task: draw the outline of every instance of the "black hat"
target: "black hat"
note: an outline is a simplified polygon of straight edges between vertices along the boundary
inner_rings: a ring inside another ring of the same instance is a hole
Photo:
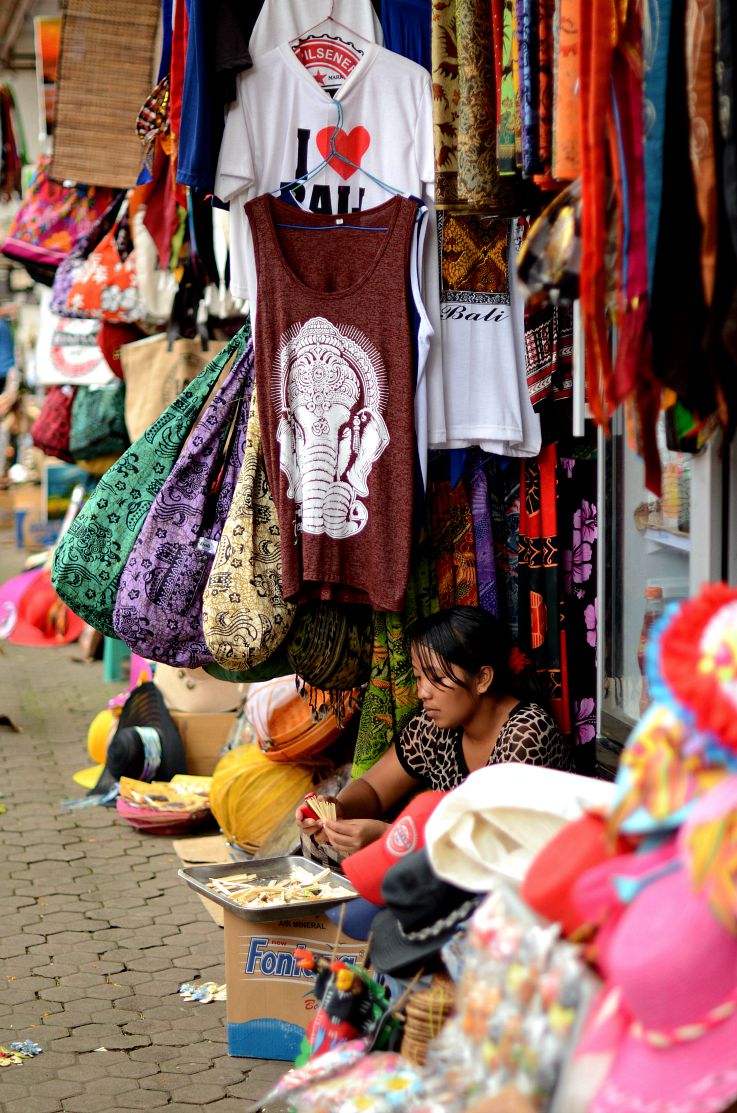
[[[392,974],[411,974],[426,961],[438,953],[443,945],[472,913],[481,898],[440,879],[433,872],[426,850],[422,849],[402,858],[386,872],[382,885],[382,893],[386,906],[373,921],[374,936],[371,951],[371,963],[380,971]]]
[[[100,778],[90,794],[97,795],[107,792],[123,775],[137,779],[168,781],[176,774],[186,772],[185,754],[178,730],[166,707],[160,692],[152,682],[146,682],[135,688],[123,706],[116,731],[108,746],[105,765]],[[156,755],[155,760],[147,762],[147,751]],[[148,736],[146,729],[154,732]]]

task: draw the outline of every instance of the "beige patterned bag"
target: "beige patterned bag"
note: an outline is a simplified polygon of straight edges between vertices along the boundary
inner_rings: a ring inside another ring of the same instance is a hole
[[[261,444],[256,390],[254,386],[249,415],[245,454],[230,510],[221,537],[203,597],[203,630],[205,641],[216,662],[230,671],[250,670],[268,659],[281,645],[289,631],[296,609],[294,605],[286,603],[282,596],[280,535],[276,508],[269,488]]]

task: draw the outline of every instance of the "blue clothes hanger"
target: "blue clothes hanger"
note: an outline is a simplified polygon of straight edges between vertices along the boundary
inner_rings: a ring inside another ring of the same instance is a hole
[[[378,186],[393,196],[406,196],[405,191],[394,188],[354,162],[337,150],[336,139],[342,128],[344,117],[344,111],[340,100],[336,99],[333,103],[336,107],[338,116],[335,127],[330,137],[328,154],[319,164],[305,172],[302,176],[271,191],[273,196],[278,196],[285,192],[290,192],[306,184],[327,167],[334,158],[345,163],[365,175]],[[386,228],[372,228],[365,226],[340,224],[328,225],[318,228],[312,226],[290,225],[278,225],[276,226],[315,231],[323,231],[327,229],[344,228],[366,231],[386,231]]]

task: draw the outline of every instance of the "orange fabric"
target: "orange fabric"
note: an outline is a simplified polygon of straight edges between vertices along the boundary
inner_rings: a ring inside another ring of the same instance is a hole
[[[717,211],[716,156],[714,138],[714,66],[715,4],[704,0],[688,0],[686,8],[686,62],[690,132],[689,137],[689,149],[695,185],[697,207],[702,227],[701,254],[701,274],[706,304],[710,306],[714,291],[716,263],[718,216]]]
[[[72,309],[94,318],[117,323],[130,323],[140,318],[135,255],[132,250],[126,259],[122,260],[115,240],[120,227],[116,224],[93,251],[81,267],[72,284],[68,297],[68,305]]]
[[[171,141],[171,186],[177,203],[183,207],[187,207],[187,188],[176,181],[178,142],[181,129],[182,100],[189,28],[189,24],[185,0],[176,0],[174,13],[170,75],[170,119]]]
[[[586,355],[587,398],[594,418],[600,424],[607,424],[606,390],[612,374],[607,325],[605,315],[605,251],[607,234],[606,175],[606,149],[611,113],[610,82],[614,36],[615,13],[612,0],[592,0],[581,6],[581,40],[584,45],[581,56],[580,108],[582,151],[582,231],[581,306]]]
[[[560,0],[560,21],[555,92],[553,163],[554,177],[560,180],[572,180],[579,175],[581,168],[581,129],[578,88],[580,77],[581,40],[580,35],[580,0]]]

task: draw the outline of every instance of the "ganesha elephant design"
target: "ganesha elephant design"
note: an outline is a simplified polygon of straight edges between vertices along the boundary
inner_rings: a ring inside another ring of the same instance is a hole
[[[282,338],[275,361],[273,402],[280,416],[276,434],[280,447],[280,466],[288,481],[288,497],[295,501],[298,527],[303,533],[341,539],[356,535],[367,525],[369,512],[364,500],[369,495],[368,481],[372,466],[387,448],[390,438],[382,413],[386,405],[386,374],[381,355],[365,335],[355,328],[340,329],[324,318],[314,318],[290,328]]]

